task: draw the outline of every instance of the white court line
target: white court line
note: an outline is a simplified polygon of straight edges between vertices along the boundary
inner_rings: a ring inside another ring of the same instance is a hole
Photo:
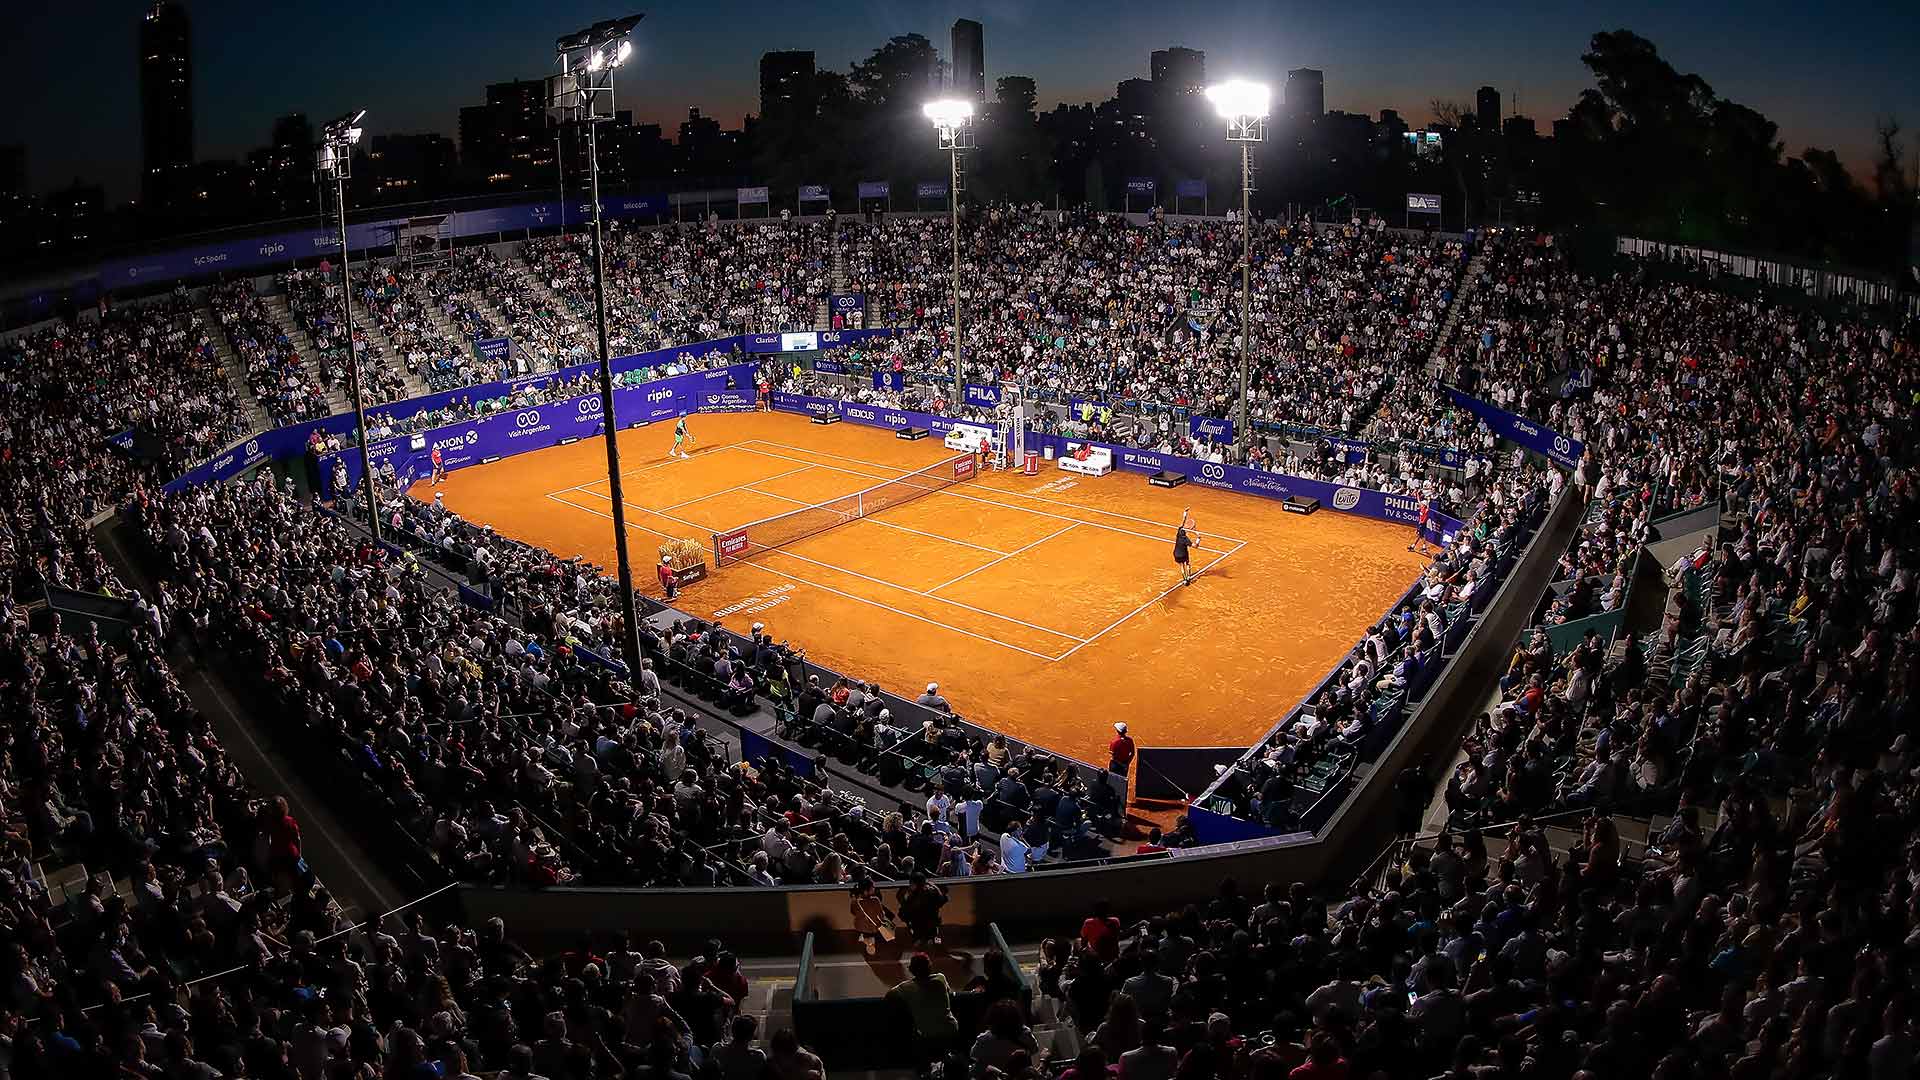
[[[992,560],[947,581],[929,588],[928,593],[935,593],[970,576],[1058,537],[1077,527],[1079,523],[1074,523],[1009,553],[1003,554],[1000,558]]]
[[[1141,605],[1103,629],[1056,657],[1056,661],[1064,661],[1085,646],[1091,644],[1163,599],[1177,589],[1187,585],[1184,581],[1175,584]],[[1205,565],[1195,575],[1196,579],[1219,564],[1246,545],[1246,541],[1241,541],[1236,546]]]
[[[912,534],[939,540],[952,544],[1004,557],[1009,553],[943,535],[910,528],[873,517],[862,518],[872,524]],[[787,501],[799,506],[812,506],[819,505],[761,490],[756,487],[749,487],[745,489],[777,500]],[[833,469],[829,466],[813,466],[830,471],[844,471]],[[863,475],[855,473],[850,475]]]
[[[848,599],[884,610],[1042,660],[1053,662],[1054,657],[949,624],[869,598],[839,590],[791,573],[765,566],[758,562],[750,561],[740,564]],[[564,504],[611,521],[611,515],[597,510],[550,497]],[[629,522],[627,528],[647,532],[654,532]],[[1056,635],[1078,641],[1070,635]]]
[[[572,489],[564,489],[559,492],[549,493],[545,497],[562,505],[593,514],[612,520],[611,515],[577,504],[559,497],[563,494],[568,494]],[[628,528],[644,532],[670,540],[681,539],[670,534],[638,525],[631,521],[626,521]]]
[[[1092,521],[1024,506],[1016,505],[962,493],[950,487],[931,492],[929,497],[945,496],[1062,521],[1072,522],[1162,544],[1171,544],[1172,535],[1154,536],[1098,521]],[[861,472],[819,462],[820,467],[880,481],[896,480],[901,476],[887,476]],[[752,449],[737,443],[745,451],[783,460],[805,463],[808,459],[762,450]],[[804,452],[822,453],[760,440],[751,440],[766,445]],[[1193,544],[1194,550],[1217,552],[1223,552],[1227,549],[1210,548],[1200,544]],[[1093,513],[1110,513],[1063,502],[1057,505],[1086,509]],[[1221,535],[1220,540],[1246,543],[1231,537]],[[895,468],[899,467],[868,463],[880,468]],[[899,469],[901,475],[908,475],[912,470]]]
[[[859,573],[837,565],[797,554],[787,548],[774,548],[757,554],[755,558],[767,556],[782,556],[796,559],[893,589],[980,614],[1071,641],[1081,642],[1085,640],[1077,635],[1034,624],[988,609],[980,608],[944,597],[934,596],[930,593]]]
[[[662,510],[671,510],[726,494],[742,490],[750,490],[757,494],[768,495],[774,498],[785,498],[766,492],[758,491],[755,485],[802,473],[820,466],[806,466],[754,480],[663,507]]]
[[[1001,488],[989,488],[989,490],[1015,497],[1048,503],[1052,505],[1063,506],[1152,526],[1165,527],[1161,522],[1132,515],[1093,507],[1067,500],[1050,498]],[[825,453],[820,451],[805,451],[805,448],[794,447],[765,440],[754,439],[733,445],[752,453],[745,443],[758,443],[764,445],[776,446],[789,450],[817,453]],[[898,466],[849,457],[841,459],[882,469],[893,469],[905,474],[915,471]],[[1224,541],[1245,543],[1245,541],[1222,534],[1215,534]],[[1163,537],[1149,537],[1150,539],[1171,541],[1171,536]],[[1013,509],[1024,509],[1001,503],[995,503]],[[1084,522],[1088,524],[1100,524],[1096,522]],[[986,503],[993,500],[978,500]]]
[[[784,549],[774,549],[761,554],[766,555],[784,555],[887,587],[1038,631],[1070,641],[1083,641],[1079,636],[1034,624],[988,609],[980,608],[947,598],[934,596],[913,588],[853,571],[844,567],[799,555]],[[637,511],[653,514],[663,519],[687,525],[711,534],[713,530],[709,527],[656,511],[628,502],[627,505]],[[582,489],[582,493],[612,502],[611,496]],[[668,535],[654,530],[646,530],[662,536]],[[855,520],[872,520],[867,517]]]

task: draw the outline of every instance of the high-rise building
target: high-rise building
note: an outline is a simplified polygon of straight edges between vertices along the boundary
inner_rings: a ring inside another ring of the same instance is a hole
[[[312,209],[315,197],[313,167],[315,136],[312,125],[304,114],[296,113],[280,117],[273,124],[268,145],[250,152],[247,161],[254,197],[265,211],[277,214],[290,214]]]
[[[376,134],[367,141],[365,177],[355,177],[358,182],[368,185],[380,198],[429,197],[443,192],[452,176],[456,157],[454,143],[439,133],[400,134]]]
[[[183,6],[175,0],[156,0],[144,14],[139,34],[143,172],[142,193],[150,205],[167,202],[169,181],[184,171],[194,161],[194,122],[192,88],[191,25]]]
[[[982,24],[974,20],[962,18],[955,21],[951,28],[952,90],[955,95],[977,103],[986,101],[986,93]]]
[[[555,151],[552,134],[547,122],[545,83],[539,80],[519,80],[486,86],[486,105],[461,108],[459,115],[460,154],[466,170],[492,186],[525,188],[551,185]]]
[[[1316,119],[1325,114],[1324,73],[1319,69],[1300,68],[1287,71],[1285,86],[1285,107],[1287,115],[1297,118]]]
[[[1204,51],[1177,46],[1151,52],[1150,58],[1150,74],[1152,82],[1165,93],[1198,93],[1203,91],[1206,84]]]
[[[761,55],[759,75],[760,112],[763,117],[790,110],[806,115],[812,115],[815,99],[816,58],[813,51],[771,51]]]
[[[1481,86],[1476,93],[1476,120],[1482,131],[1497,132],[1501,131],[1501,96],[1498,90],[1490,86]]]

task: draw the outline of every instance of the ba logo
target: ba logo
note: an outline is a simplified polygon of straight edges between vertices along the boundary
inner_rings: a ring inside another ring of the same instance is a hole
[[[1208,463],[1202,465],[1201,472],[1203,477],[1216,480],[1224,480],[1226,475],[1224,466],[1220,464]]]
[[[1554,448],[1556,452],[1563,456],[1570,456],[1571,452],[1571,441],[1565,436],[1556,435],[1554,439]]]
[[[261,256],[266,257],[272,257],[284,253],[286,249],[285,243],[274,242],[261,245],[258,251]]]
[[[536,410],[530,410],[516,414],[514,421],[516,428],[525,429],[537,426],[540,422],[540,413]]]
[[[1361,490],[1349,487],[1345,487],[1337,489],[1331,502],[1334,509],[1344,511],[1350,511],[1357,507],[1361,499]]]
[[[471,429],[465,433],[464,440],[466,444],[470,446],[477,444],[479,438],[477,430]]]
[[[248,440],[244,447],[244,452],[249,458],[258,455],[260,451],[260,447],[258,439]]]
[[[578,413],[583,416],[597,415],[602,413],[604,405],[601,399],[597,397],[584,397],[578,400]]]

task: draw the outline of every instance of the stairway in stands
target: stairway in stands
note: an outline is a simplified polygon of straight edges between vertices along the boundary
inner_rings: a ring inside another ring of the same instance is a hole
[[[1464,314],[1466,303],[1479,290],[1486,263],[1484,249],[1475,252],[1461,275],[1461,284],[1452,301],[1441,329],[1434,339],[1423,369],[1429,377],[1439,378],[1444,372],[1441,358],[1445,344],[1452,339]]]
[[[246,365],[238,356],[220,320],[207,301],[206,293],[203,289],[195,295],[198,313],[211,328],[215,351],[225,375],[244,411],[247,429],[250,433],[263,431],[275,426],[271,416],[260,402],[247,381]]]
[[[833,255],[830,276],[829,295],[839,294],[846,290],[847,283],[846,262],[842,244],[837,237],[832,244]],[[832,328],[829,300],[823,298],[817,307],[816,322],[818,328],[824,330]]]

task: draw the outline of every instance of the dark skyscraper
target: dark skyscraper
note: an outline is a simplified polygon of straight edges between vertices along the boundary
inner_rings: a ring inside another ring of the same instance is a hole
[[[173,0],[156,0],[144,15],[139,36],[143,158],[142,195],[150,204],[166,201],[168,181],[192,164],[194,157],[194,124],[192,86],[191,26],[184,8]]]
[[[955,95],[975,102],[983,102],[987,96],[984,63],[983,24],[971,19],[958,19],[953,25],[951,31],[952,88]]]
[[[813,51],[772,51],[763,54],[760,61],[759,78],[760,112],[763,117],[788,109],[796,109],[810,115],[815,97],[816,60]]]
[[[1301,68],[1288,71],[1285,84],[1285,113],[1292,117],[1316,119],[1325,114],[1324,74],[1318,69]]]
[[[460,157],[469,174],[482,179],[488,186],[537,187],[551,183],[555,149],[545,113],[546,101],[545,84],[535,79],[487,85],[485,105],[461,108],[459,115]]]
[[[1153,51],[1150,56],[1150,73],[1152,82],[1164,93],[1199,93],[1205,89],[1205,52],[1183,47],[1172,47],[1167,49]]]
[[[1476,118],[1479,126],[1483,131],[1496,132],[1501,131],[1501,96],[1498,90],[1490,86],[1481,86],[1476,95]]]

